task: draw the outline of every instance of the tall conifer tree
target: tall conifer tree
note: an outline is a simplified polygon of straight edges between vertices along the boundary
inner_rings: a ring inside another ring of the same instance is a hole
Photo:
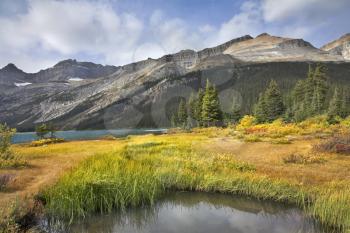
[[[283,102],[283,98],[281,93],[276,82],[272,80],[269,85],[270,86],[266,89],[265,93],[260,96],[258,104],[257,104],[255,113],[257,118],[259,122],[266,122],[264,121],[270,122],[280,117],[284,114],[285,110],[285,107]]]
[[[330,103],[328,111],[328,115],[330,119],[333,119],[338,116],[342,116],[342,109],[343,103],[342,96],[343,98],[342,94],[338,88],[336,87],[332,98],[330,102]]]
[[[186,103],[182,98],[180,102],[180,104],[179,102],[177,121],[178,119],[178,123],[181,127],[185,127],[187,120],[188,116]]]
[[[214,86],[213,87],[207,79],[207,82],[205,92],[203,99],[201,120],[203,121],[204,125],[205,126],[218,125],[223,120],[223,116],[222,112],[220,108],[220,103],[219,99],[218,94]]]

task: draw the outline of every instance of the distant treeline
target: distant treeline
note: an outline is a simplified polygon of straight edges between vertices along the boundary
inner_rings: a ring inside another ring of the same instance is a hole
[[[261,93],[257,102],[247,107],[252,109],[253,114],[259,123],[270,122],[280,118],[287,122],[299,122],[314,116],[327,114],[330,123],[336,123],[338,119],[347,117],[350,113],[350,91],[348,86],[335,86],[330,84],[326,66],[322,64],[318,64],[309,68],[306,79],[298,81],[290,92],[282,94],[280,89],[275,80],[271,80],[265,91]],[[206,88],[204,90],[200,89],[197,93],[192,93],[188,101],[181,99],[177,108],[172,115],[172,125],[187,128],[198,126],[202,127],[224,125],[231,123],[235,123],[241,119],[247,106],[243,107],[237,99],[233,98],[232,103],[232,107],[228,113],[221,110],[219,97],[216,88],[207,80]]]

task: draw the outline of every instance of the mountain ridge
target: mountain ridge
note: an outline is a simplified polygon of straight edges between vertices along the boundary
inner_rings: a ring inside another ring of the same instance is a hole
[[[323,62],[329,67],[330,73],[335,82],[346,83],[350,80],[343,77],[350,77],[350,63],[339,54],[333,54],[316,48],[306,41],[299,39],[277,37],[264,33],[254,38],[248,35],[237,38],[217,46],[197,51],[191,50],[184,50],[155,59],[151,58],[122,66],[112,66],[96,64],[91,62],[80,62],[73,59],[63,60],[52,67],[35,73],[24,73],[16,72],[12,75],[6,70],[15,68],[11,65],[5,69],[0,70],[0,118],[0,122],[5,122],[21,130],[32,130],[34,126],[43,122],[52,122],[62,129],[115,128],[158,127],[166,127],[170,125],[170,115],[176,107],[179,98],[188,98],[192,93],[205,86],[205,81],[208,79],[217,86],[221,94],[225,93],[229,95],[221,98],[226,101],[233,98],[232,94],[238,92],[242,99],[242,109],[243,113],[249,113],[264,85],[271,79],[276,79],[287,92],[297,80],[305,77],[309,64]],[[223,108],[226,112],[230,107],[223,102]]]
[[[318,49],[318,48],[314,47],[311,43],[304,40],[300,38],[299,39],[282,37],[276,36],[272,36],[266,32],[258,35],[255,38],[249,35],[242,36],[223,43],[219,45],[212,47],[202,49],[197,51],[192,49],[185,49],[175,53],[171,54],[167,54],[162,56],[158,58],[150,58],[118,66],[110,65],[103,65],[87,61],[78,61],[72,58],[63,60],[58,62],[51,68],[59,66],[66,64],[76,64],[80,63],[84,64],[89,64],[101,66],[120,67],[126,67],[134,65],[138,63],[146,63],[150,61],[165,60],[172,56],[175,57],[184,53],[185,52],[194,52],[199,54],[199,57],[205,57],[209,56],[211,52],[218,52],[223,51],[232,45],[243,41],[252,40],[264,37],[276,38],[287,41],[292,42],[296,42],[300,45],[306,45],[315,49]],[[331,45],[340,41],[350,41],[350,33],[346,33],[341,37],[322,46],[319,49],[326,51]],[[8,63],[7,65],[0,69],[1,72],[5,67],[10,65],[14,65],[18,70],[22,70],[18,68],[12,63]],[[46,68],[34,73],[39,73],[40,71],[44,71],[50,68]],[[28,74],[33,74],[31,73],[24,72]]]

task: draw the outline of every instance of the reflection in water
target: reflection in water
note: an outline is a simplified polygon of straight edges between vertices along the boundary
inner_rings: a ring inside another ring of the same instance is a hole
[[[323,232],[320,227],[310,218],[305,215],[301,210],[292,207],[269,202],[264,202],[235,197],[229,195],[181,192],[168,195],[153,206],[140,208],[130,209],[122,213],[116,213],[108,215],[99,215],[85,219],[84,221],[72,224],[69,228],[63,232],[82,233],[214,233],[318,233]],[[62,232],[56,230],[51,227],[51,232]]]

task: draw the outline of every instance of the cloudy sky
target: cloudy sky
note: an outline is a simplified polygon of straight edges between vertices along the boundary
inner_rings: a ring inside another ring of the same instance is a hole
[[[189,48],[197,50],[222,43],[233,38],[248,34],[255,36],[263,32],[276,35],[305,39],[317,47],[346,33],[350,32],[350,0],[213,0],[0,0],[0,67],[4,66],[9,63],[14,63],[20,68],[28,72],[34,72],[51,66],[63,59],[72,58],[104,64],[121,65],[150,57],[155,58],[184,49]]]

